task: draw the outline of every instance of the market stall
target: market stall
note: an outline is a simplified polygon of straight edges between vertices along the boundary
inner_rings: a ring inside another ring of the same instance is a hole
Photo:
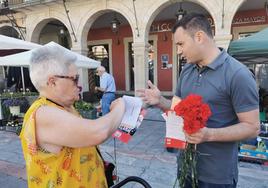
[[[21,52],[32,49],[41,47],[41,45],[39,44],[34,43],[26,41],[20,40],[22,39],[17,39],[12,37],[8,37],[3,35],[0,35],[0,57],[13,54]]]
[[[0,99],[1,103],[0,108],[0,115],[1,125],[6,125],[7,128],[11,128],[13,127],[17,128],[21,127],[21,122],[23,115],[26,110],[17,110],[16,112],[12,110],[16,105],[17,109],[20,107],[28,106],[32,103],[30,102],[26,104],[25,102],[29,101],[28,99],[32,97],[32,92],[31,92],[25,88],[24,77],[24,69],[28,67],[30,63],[30,59],[32,54],[36,48],[42,47],[42,45],[31,43],[17,39],[9,38],[11,37],[0,36],[0,52],[2,52],[2,56],[4,54],[7,56],[0,57],[0,66],[4,66],[21,67],[21,73],[23,85],[23,88],[16,93],[7,91],[7,90],[3,93],[0,94]],[[77,65],[79,73],[84,69],[95,69],[100,66],[100,62],[94,60],[81,55],[77,53],[71,51],[65,48],[54,42],[51,42],[45,45],[48,46],[56,46],[77,57],[75,62],[73,62]],[[9,49],[14,53],[14,49],[17,53],[12,55],[7,55]],[[25,52],[25,49],[30,50]],[[80,85],[82,81],[80,79]],[[30,81],[30,79],[27,80]]]
[[[267,118],[268,111],[268,107],[264,98],[268,96],[268,35],[268,28],[261,31],[254,34],[250,36],[231,42],[228,51],[231,55],[247,66],[254,72],[256,81],[259,88],[260,100],[260,107],[261,131],[258,137],[256,138],[241,142],[240,147],[240,158],[255,161],[262,163],[268,162],[268,116]]]
[[[34,50],[35,49],[31,50],[15,54],[2,57],[0,57],[0,66],[11,66],[24,67],[28,67],[30,62],[31,55]],[[51,42],[45,45],[56,45],[74,55],[78,58],[77,59],[75,63],[79,68],[94,69],[96,69],[99,65],[100,67],[100,62],[97,61],[89,58],[80,54],[73,52],[72,51],[65,48],[54,42]],[[23,81],[23,86],[25,85],[24,83],[24,79],[22,79]],[[23,70],[22,73],[22,77],[24,77],[23,74]],[[25,87],[23,87],[24,92],[25,91]],[[41,47],[40,45],[37,46]],[[1,44],[1,40],[0,42]]]
[[[34,43],[15,38],[2,35],[0,35],[0,57],[1,57],[14,54],[19,53],[36,48],[42,47],[41,46],[41,45]],[[25,87],[24,81],[26,80],[26,82],[29,81],[27,69],[22,67],[14,67],[6,68],[2,67],[3,75],[3,76],[6,80],[6,83],[1,83],[3,86],[3,84],[9,87],[16,83],[20,82],[20,86],[21,84],[24,89]],[[27,86],[32,84],[29,83]],[[6,76],[9,75],[9,77]],[[23,77],[26,76],[25,78]],[[2,87],[1,90],[3,89]]]

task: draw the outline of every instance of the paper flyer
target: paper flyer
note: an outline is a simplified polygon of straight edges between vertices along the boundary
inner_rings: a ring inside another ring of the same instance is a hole
[[[171,107],[171,111],[168,111],[166,115],[166,113],[162,114],[163,117],[166,121],[166,132],[165,143],[166,147],[173,148],[185,149],[186,142],[184,133],[183,128],[183,119],[180,117],[176,115],[175,111],[173,111],[175,106],[177,105],[180,100],[181,99],[177,97],[173,97]]]
[[[183,119],[180,117],[176,115],[174,111],[168,111],[167,115],[163,115],[165,120],[166,120],[166,132],[165,143],[166,147],[176,148],[180,148],[182,149],[184,148],[186,143],[185,136],[183,130]]]
[[[123,96],[123,98],[125,102],[125,109],[126,109],[121,123],[119,127],[112,136],[116,138],[125,143],[129,143],[128,142],[134,134],[140,125],[146,113],[146,110],[142,109],[142,101],[140,98],[136,97],[127,96]]]
[[[174,108],[181,100],[179,97],[175,96],[172,98],[171,109],[172,110],[174,110]]]

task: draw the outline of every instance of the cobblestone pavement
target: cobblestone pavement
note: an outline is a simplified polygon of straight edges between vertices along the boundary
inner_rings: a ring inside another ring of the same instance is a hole
[[[156,109],[149,109],[148,114],[140,127],[128,144],[124,144],[118,141],[115,142],[116,146],[116,154],[117,168],[119,179],[121,180],[129,176],[136,176],[141,177],[147,181],[154,188],[172,188],[176,179],[176,154],[167,152],[166,148],[164,146],[165,124],[160,115],[160,111]],[[27,186],[25,168],[25,164],[22,153],[19,139],[17,135],[13,133],[2,131],[0,131],[0,188],[26,188]],[[266,166],[252,163],[239,162],[239,180],[237,188],[268,188],[268,167]],[[105,159],[112,161],[114,158],[114,139],[109,139],[99,147],[102,152]],[[123,187],[126,188],[136,188],[143,187],[137,184],[131,183]]]

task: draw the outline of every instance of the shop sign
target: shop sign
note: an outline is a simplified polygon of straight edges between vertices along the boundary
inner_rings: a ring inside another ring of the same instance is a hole
[[[250,24],[257,23],[266,23],[266,16],[253,16],[251,17],[247,17],[241,18],[241,17],[239,18],[235,18],[232,23],[234,25]]]
[[[159,23],[157,24],[152,24],[150,30],[151,33],[158,32],[171,31],[171,29],[173,25],[172,23]]]
[[[169,57],[168,54],[161,54],[161,69],[168,69],[169,68],[168,65],[169,61]]]
[[[152,24],[150,28],[150,33],[162,32],[171,31],[174,23],[154,23],[156,24]],[[214,26],[214,22],[212,18],[208,18],[208,20],[212,27]]]

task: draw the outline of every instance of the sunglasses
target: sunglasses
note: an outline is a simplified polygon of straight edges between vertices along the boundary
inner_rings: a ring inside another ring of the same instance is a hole
[[[75,85],[78,85],[79,77],[79,75],[71,76],[56,75],[55,75],[54,76],[58,78],[69,79],[73,81]]]

